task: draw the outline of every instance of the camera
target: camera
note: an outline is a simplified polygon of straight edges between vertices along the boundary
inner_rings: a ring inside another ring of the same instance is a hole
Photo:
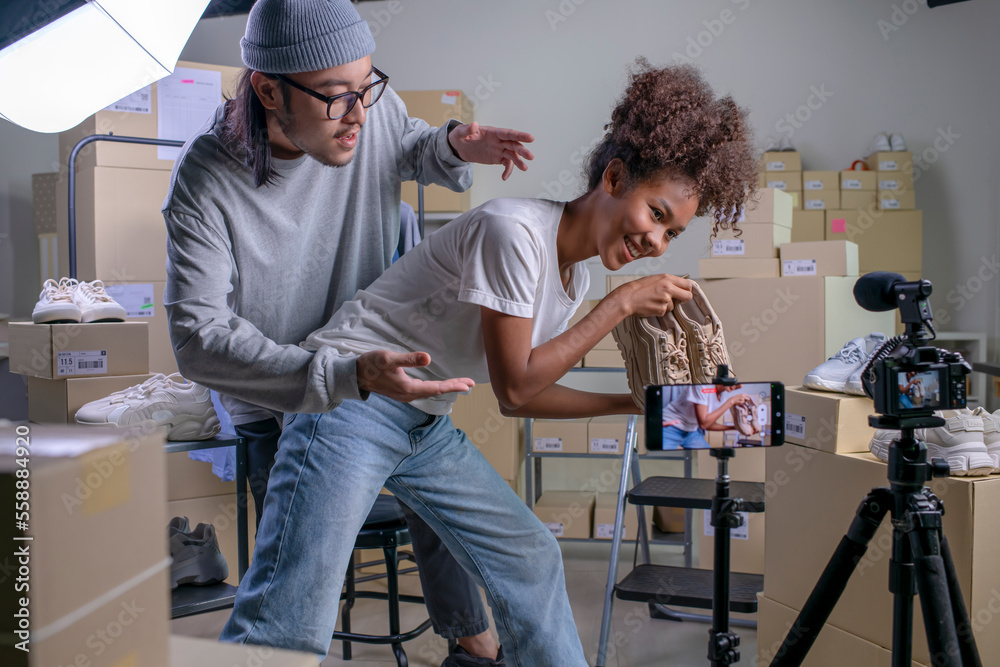
[[[873,354],[862,371],[862,384],[867,395],[873,399],[875,411],[880,414],[898,418],[928,417],[935,411],[959,409],[966,407],[966,377],[972,369],[959,353],[924,345],[935,337],[930,306],[927,300],[932,292],[931,284],[928,280],[906,281],[900,274],[877,272],[864,275],[855,285],[854,294],[859,305],[869,311],[885,311],[899,307],[901,319],[906,328],[905,333],[888,340]]]

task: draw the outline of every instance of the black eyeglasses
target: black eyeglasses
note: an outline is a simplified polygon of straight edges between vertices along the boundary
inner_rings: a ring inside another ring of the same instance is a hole
[[[301,91],[327,104],[327,115],[329,119],[334,120],[342,118],[351,112],[356,103],[360,100],[364,108],[369,108],[377,102],[385,90],[389,77],[378,69],[373,67],[373,72],[378,78],[359,92],[352,91],[332,96],[326,96],[299,83],[282,74],[267,75],[272,78],[276,78]]]

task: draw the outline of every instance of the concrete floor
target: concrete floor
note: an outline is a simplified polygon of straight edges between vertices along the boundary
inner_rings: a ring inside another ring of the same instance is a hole
[[[608,667],[684,667],[709,664],[706,658],[709,623],[681,623],[650,619],[646,605],[615,600],[611,634],[618,642],[608,651]],[[597,543],[562,543],[570,602],[589,664],[595,665],[601,621],[610,545]],[[396,667],[390,647],[355,644],[353,661],[340,660],[341,648],[339,642],[333,644],[323,667]],[[411,667],[438,667],[447,654],[447,643],[429,632],[404,645]],[[208,638],[217,637],[229,612],[215,612],[171,621],[171,633]],[[353,629],[359,632],[382,633],[386,631],[385,602],[359,599],[352,614]],[[741,640],[742,665],[756,665],[756,630],[736,628]],[[653,561],[665,564],[683,565],[682,555],[677,547],[654,547]],[[426,618],[426,611],[414,605],[403,605],[402,626],[412,628]],[[631,569],[633,553],[632,545],[625,544],[620,558],[619,579]],[[419,594],[419,582],[415,573],[402,577],[403,592]],[[383,582],[370,582],[365,586],[384,589]]]

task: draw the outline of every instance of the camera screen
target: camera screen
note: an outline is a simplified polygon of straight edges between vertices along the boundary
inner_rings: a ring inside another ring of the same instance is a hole
[[[752,447],[769,446],[783,443],[784,418],[783,411],[783,386],[779,383],[760,382],[738,384],[731,387],[709,384],[652,386],[647,388],[646,423],[647,448],[653,450],[700,449],[731,447]]]
[[[906,371],[899,370],[897,374],[898,402],[897,408],[901,410],[918,409],[937,409],[941,407],[941,389],[939,372],[935,370],[922,372]]]

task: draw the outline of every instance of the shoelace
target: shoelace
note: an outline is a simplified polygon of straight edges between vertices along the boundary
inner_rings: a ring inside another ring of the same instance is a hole
[[[162,386],[168,377],[158,373],[141,384],[130,388],[118,393],[118,400],[112,402],[122,402],[133,399],[142,399],[147,397],[156,389]]]
[[[43,284],[43,289],[40,295],[40,300],[45,299],[51,302],[72,302],[71,294],[66,288],[65,280],[68,280],[64,278],[57,282],[52,279],[46,279]]]
[[[856,344],[849,343],[834,355],[830,360],[836,359],[850,363],[864,362],[867,357],[863,349],[859,348]]]
[[[84,282],[80,283],[77,289],[89,300],[93,302],[111,303],[113,300],[107,293],[104,285],[101,280],[96,280],[91,282]]]

